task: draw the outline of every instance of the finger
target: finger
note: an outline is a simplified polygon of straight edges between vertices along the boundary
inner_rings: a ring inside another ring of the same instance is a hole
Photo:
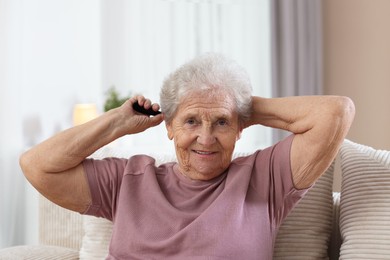
[[[143,105],[144,108],[147,109],[151,108],[152,104],[151,100],[149,99],[145,99],[145,101]]]
[[[154,111],[158,111],[160,109],[160,105],[156,103],[154,103],[153,105],[152,103],[152,108]]]
[[[144,106],[145,100],[146,100],[144,96],[139,95],[137,96],[136,97],[137,102],[140,106]]]
[[[135,96],[136,101],[138,104],[146,109],[147,109],[151,108],[153,104],[152,104],[151,100],[144,97],[145,96],[137,95],[139,96]],[[160,108],[158,107],[156,111]]]
[[[160,114],[159,114],[155,116],[149,118],[151,125],[152,126],[156,126],[160,124],[164,119],[164,114],[162,113]]]

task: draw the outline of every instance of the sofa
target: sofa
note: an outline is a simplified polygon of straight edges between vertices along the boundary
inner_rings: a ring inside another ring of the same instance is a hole
[[[340,150],[337,164],[333,163],[289,215],[281,226],[276,240],[273,259],[390,259],[390,151],[379,150],[347,140],[345,140]],[[42,197],[40,201],[39,245],[24,245],[0,249],[0,259],[104,259],[107,253],[113,223],[104,219],[88,216],[83,216],[57,206]],[[341,173],[342,180],[340,192],[333,192],[333,177],[335,171]],[[96,158],[111,156],[122,157],[118,152],[103,149],[92,155]],[[158,164],[173,158],[157,158]],[[342,168],[337,171],[337,167]]]

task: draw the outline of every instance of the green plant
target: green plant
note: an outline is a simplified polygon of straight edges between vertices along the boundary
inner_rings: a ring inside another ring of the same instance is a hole
[[[118,92],[113,85],[106,93],[106,98],[104,106],[104,111],[106,112],[114,108],[121,106],[124,102],[130,98],[130,96],[120,97],[119,93]]]

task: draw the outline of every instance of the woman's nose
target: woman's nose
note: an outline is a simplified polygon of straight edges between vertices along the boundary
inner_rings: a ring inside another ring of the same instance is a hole
[[[207,126],[203,126],[200,130],[198,134],[197,141],[200,144],[207,147],[215,143],[216,139],[213,133],[212,128]]]

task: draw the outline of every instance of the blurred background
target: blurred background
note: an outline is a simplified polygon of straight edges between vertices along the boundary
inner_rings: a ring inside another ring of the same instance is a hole
[[[382,0],[173,0],[0,0],[0,244],[0,248],[22,244],[36,244],[38,240],[38,195],[25,180],[17,162],[20,153],[58,132],[104,112],[104,105],[108,97],[108,91],[113,88],[122,96],[142,94],[158,102],[159,90],[164,79],[171,71],[190,59],[205,52],[218,52],[234,59],[247,70],[251,78],[254,94],[266,97],[321,94],[344,95],[351,97],[356,104],[356,118],[348,137],[353,141],[386,150],[390,150],[390,104],[387,100],[390,95],[390,15],[390,1]],[[154,152],[173,153],[173,145],[166,137],[164,124],[144,133],[122,138],[110,146],[125,150],[130,154]],[[270,145],[287,134],[258,126],[245,131],[237,146],[237,152],[249,152]]]

